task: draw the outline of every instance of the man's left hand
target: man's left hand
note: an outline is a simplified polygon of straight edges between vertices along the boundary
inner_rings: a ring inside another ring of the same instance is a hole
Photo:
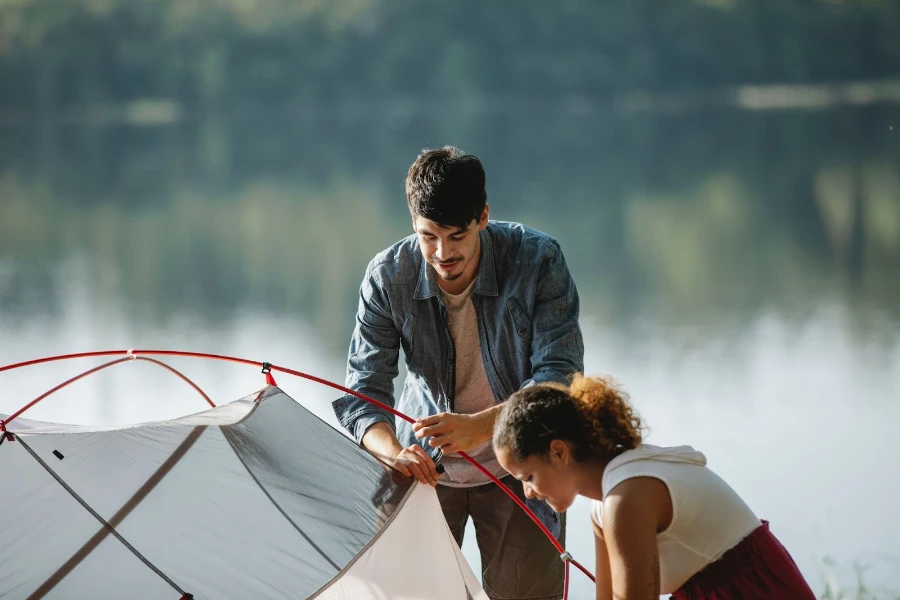
[[[491,438],[494,420],[484,413],[471,414],[445,413],[435,415],[417,420],[412,426],[417,439],[431,438],[427,443],[432,447],[440,447],[444,454],[467,452]]]

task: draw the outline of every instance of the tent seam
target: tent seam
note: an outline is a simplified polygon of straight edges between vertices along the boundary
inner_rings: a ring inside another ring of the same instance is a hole
[[[418,481],[414,481],[405,495],[385,523],[361,550],[357,552],[349,563],[328,582],[320,588],[312,595],[307,597],[307,600],[313,600],[318,597],[326,591],[352,567],[370,548],[376,542],[377,542],[399,514],[413,492],[419,484]]]
[[[260,490],[274,507],[313,548],[334,568],[340,570],[340,566],[303,531],[285,511],[277,501],[272,497],[246,463],[243,458],[236,449],[231,439],[234,433],[227,431],[223,425],[220,429],[230,448],[245,470]]]
[[[14,434],[17,440],[36,461],[84,508],[98,521],[121,543],[137,558],[174,589],[184,596],[188,593],[151,562],[132,545],[108,522],[101,516],[72,488],[27,444],[19,436]],[[56,585],[54,582],[51,588],[42,593],[41,598]],[[198,428],[201,432],[206,427]]]

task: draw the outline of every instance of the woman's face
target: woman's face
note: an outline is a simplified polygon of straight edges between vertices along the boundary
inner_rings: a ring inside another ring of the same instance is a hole
[[[553,440],[549,452],[545,457],[533,455],[521,462],[507,448],[496,448],[496,455],[501,466],[512,475],[523,482],[525,497],[545,500],[557,512],[564,512],[570,507],[578,493],[576,478],[576,463],[573,459],[568,444],[559,440]]]

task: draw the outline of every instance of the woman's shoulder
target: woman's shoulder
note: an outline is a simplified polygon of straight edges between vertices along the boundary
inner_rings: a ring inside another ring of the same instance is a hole
[[[658,531],[668,526],[672,519],[672,502],[667,484],[654,476],[638,476],[624,481],[605,494],[603,501],[593,501],[591,508],[591,518],[602,529],[605,523],[607,527],[631,529],[637,523],[654,523]]]
[[[628,450],[611,460],[604,470],[603,481],[604,498],[617,485],[631,478],[646,475],[652,475],[661,470],[660,465],[689,465],[705,467],[707,462],[704,454],[687,445],[677,446],[658,446],[643,444],[634,449]]]
[[[623,452],[612,460],[604,470],[602,484],[603,496],[602,500],[594,500],[591,505],[591,518],[598,526],[602,527],[603,517],[615,512],[618,506],[632,497],[651,499],[658,498],[660,502],[669,501],[669,486],[672,482],[672,466],[683,465],[691,469],[706,466],[706,457],[691,446],[659,446],[643,444],[636,448]]]

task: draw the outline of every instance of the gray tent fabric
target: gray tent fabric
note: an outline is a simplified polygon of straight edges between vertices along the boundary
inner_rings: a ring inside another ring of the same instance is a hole
[[[16,437],[0,445],[0,595],[1,599],[76,598],[332,598],[487,598],[449,534],[433,490],[395,472],[275,387],[267,387],[257,394],[183,419],[118,428],[85,428],[15,419],[8,428]],[[425,574],[421,579],[391,571],[398,560]],[[444,559],[430,560],[423,548]],[[427,530],[432,539],[420,539]]]

